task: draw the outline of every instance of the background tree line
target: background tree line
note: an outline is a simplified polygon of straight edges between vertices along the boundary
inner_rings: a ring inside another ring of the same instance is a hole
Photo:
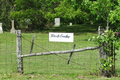
[[[113,26],[114,27],[118,27],[119,29],[120,22],[119,24],[120,20],[120,0],[0,0],[0,22],[4,23],[3,24],[3,29],[6,30],[10,30],[11,26],[11,20],[14,19],[15,21],[15,25],[19,27],[21,24],[24,25],[29,25],[29,28],[34,29],[42,30],[44,29],[46,24],[53,23],[54,25],[54,18],[57,17],[61,18],[61,23],[67,23],[71,22],[75,24],[93,23],[99,23],[105,27],[110,28]]]

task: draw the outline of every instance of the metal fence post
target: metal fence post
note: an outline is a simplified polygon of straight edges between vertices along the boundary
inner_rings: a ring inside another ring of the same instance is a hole
[[[22,53],[22,49],[21,36],[21,30],[17,30],[16,32],[17,38],[17,62],[18,60],[17,64],[18,72],[23,73],[23,58],[21,57]]]

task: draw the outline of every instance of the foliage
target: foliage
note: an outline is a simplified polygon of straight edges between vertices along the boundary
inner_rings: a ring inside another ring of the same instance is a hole
[[[120,0],[115,0],[117,1],[116,4],[118,5],[115,5],[114,10],[110,11],[110,15],[108,16],[110,16],[110,20],[112,23],[113,24],[114,24],[119,21],[120,21],[120,15],[119,17],[120,13],[120,10],[119,12],[120,6]],[[117,24],[119,24],[118,22]]]
[[[32,1],[34,0],[27,1],[29,0],[23,0],[25,1],[21,0],[16,0],[15,3],[15,11],[12,13],[11,14],[12,18],[16,20],[18,23],[19,24],[26,25],[30,25],[30,22],[32,24],[31,28],[33,29],[38,28],[39,29],[43,29],[45,18],[44,20],[44,16],[42,10],[39,9],[41,8],[40,1],[38,2],[35,1],[37,0]],[[25,21],[27,20],[25,19],[29,20],[29,23]]]
[[[1,14],[0,21],[1,22],[2,22],[4,27],[2,28],[6,29],[10,29],[11,24],[11,19],[14,19],[15,21],[15,27],[16,25],[19,26],[20,24],[25,25],[31,25],[28,27],[31,27],[33,29],[37,29],[42,30],[45,26],[47,22],[53,23],[55,17],[60,17],[62,23],[66,23],[68,24],[70,22],[77,24],[84,23],[92,22],[90,23],[98,22],[102,24],[105,23],[107,23],[107,26],[119,26],[120,19],[119,15],[120,15],[119,7],[120,9],[120,0],[23,0],[1,0],[1,7],[0,12],[1,10],[0,16]],[[27,24],[26,20],[30,20],[29,24],[28,22]]]
[[[91,1],[92,3],[89,8],[92,14],[96,16],[96,21],[101,21],[106,22],[106,26],[108,26],[106,28],[108,29],[110,25],[113,26],[114,26],[118,23],[115,21],[120,21],[117,13],[119,13],[118,9],[120,8],[118,7],[120,4],[120,0],[97,0],[95,1]]]
[[[49,18],[48,15],[49,17],[49,13],[53,13],[54,12],[54,8],[58,6],[59,2],[59,0],[51,0],[53,1],[47,0],[38,0],[40,1],[36,0],[23,0],[25,1],[21,0],[15,0],[14,4],[15,6],[15,11],[11,13],[12,18],[16,20],[19,26],[20,24],[25,25],[30,25],[29,27],[33,29],[36,29],[43,30],[43,29],[45,26],[47,21],[50,21],[51,17],[51,14]],[[30,24],[26,23],[25,19],[30,19]]]
[[[120,38],[117,38],[112,30],[108,30],[110,31],[105,31],[105,32],[100,35],[102,36],[96,36],[98,37],[93,36],[93,37],[88,40],[90,40],[94,41],[97,45],[102,46],[104,42],[105,43],[109,42],[109,43],[113,42],[113,43],[117,50],[120,45],[118,44],[120,44],[119,39]]]
[[[84,0],[71,0],[72,6],[75,10],[77,10],[83,1]]]
[[[103,58],[99,61],[102,63],[101,68],[105,70],[105,71],[110,70],[111,70],[112,65],[114,65],[112,61],[112,58],[114,57],[109,57],[108,61],[107,59],[103,59]]]
[[[10,30],[11,28],[11,18],[10,13],[14,10],[13,1],[15,0],[0,0],[0,22],[2,23],[3,29],[3,30],[7,31],[5,30]]]
[[[107,31],[105,31],[105,32],[101,34],[101,36],[94,37],[94,36],[90,39],[88,39],[93,41],[100,46],[103,46],[106,51],[107,52],[109,53],[107,54],[109,55],[105,56],[109,58],[103,59],[100,60],[102,64],[102,66],[101,67],[105,70],[110,70],[112,65],[113,65],[112,58],[113,60],[113,55],[111,55],[111,50],[110,46],[111,48],[111,43],[113,43],[113,47],[116,47],[114,48],[118,50],[120,46],[120,42],[119,41],[120,39],[116,37],[113,31],[111,30]],[[105,44],[107,45],[104,45]]]
[[[77,6],[76,10],[73,6],[76,4],[72,2],[74,1],[71,2],[70,0],[63,0],[65,1],[61,1],[59,6],[55,8],[55,15],[54,13],[55,16],[53,17],[60,17],[62,22],[63,24],[63,22],[68,23],[70,22],[78,24],[79,23],[85,23],[83,22],[87,21],[88,14],[86,12],[82,11],[80,7],[82,6],[80,5],[77,5]],[[81,1],[79,1],[79,4],[80,4]]]
[[[67,23],[72,22],[73,24],[77,24],[86,23],[88,21],[89,15],[89,11],[88,13],[86,12],[87,10],[85,12],[85,8],[83,7],[82,9],[82,6],[85,6],[83,5],[81,5],[83,0],[78,1],[80,0],[64,0],[59,2],[61,3],[56,7],[54,8],[54,12],[52,11],[50,11],[45,15],[47,19],[48,20],[52,22],[54,21],[54,18],[59,17],[61,19],[61,23],[65,23],[69,24]]]

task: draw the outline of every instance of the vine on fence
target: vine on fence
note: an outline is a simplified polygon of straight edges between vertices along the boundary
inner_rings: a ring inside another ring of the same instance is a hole
[[[103,31],[105,32],[101,34],[101,36],[94,37],[96,36],[94,36],[88,40],[96,42],[94,43],[96,44],[103,47],[106,52],[107,52],[107,56],[103,57],[105,58],[100,59],[101,67],[102,69],[109,73],[110,72],[112,72],[112,66],[114,65],[115,66],[114,63],[116,63],[112,61],[114,60],[115,61],[115,59],[114,58],[116,57],[113,57],[113,54],[114,50],[113,52],[113,48],[117,50],[118,50],[120,46],[120,41],[119,43],[120,38],[117,37],[112,30],[108,30],[110,31]],[[114,52],[114,55],[114,56],[116,55]],[[115,69],[115,67],[113,68]]]

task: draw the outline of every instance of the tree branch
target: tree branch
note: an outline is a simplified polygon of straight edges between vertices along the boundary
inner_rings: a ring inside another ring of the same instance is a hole
[[[44,55],[57,54],[62,54],[74,52],[79,52],[89,50],[94,50],[100,48],[97,46],[95,47],[88,47],[80,49],[71,50],[59,51],[54,51],[48,52],[36,53],[29,54],[25,55],[21,55],[21,57],[25,57],[38,56]]]

